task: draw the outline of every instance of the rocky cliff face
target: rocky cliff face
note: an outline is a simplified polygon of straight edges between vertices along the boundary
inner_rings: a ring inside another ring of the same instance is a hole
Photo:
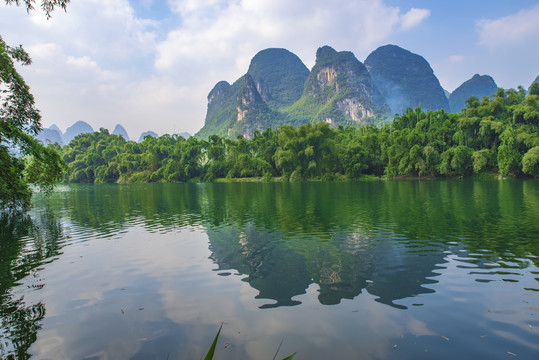
[[[305,84],[303,97],[298,104],[294,106],[291,116],[301,113],[310,115],[312,121],[325,121],[334,125],[343,123],[347,124],[351,122],[361,125],[373,121],[375,116],[383,116],[390,112],[382,96],[375,86],[367,69],[351,52],[338,52],[327,45],[318,49],[316,57],[316,62]]]
[[[264,102],[261,96],[258,91],[254,81],[251,76],[247,74],[243,79],[243,85],[238,96],[238,100],[236,109],[237,115],[236,121],[242,121],[246,119],[248,112],[254,109],[258,105]]]
[[[227,97],[227,91],[230,87],[229,83],[225,81],[220,81],[213,88],[208,95],[208,101],[207,114],[206,118],[212,118],[216,114],[226,101]]]
[[[452,112],[460,112],[465,106],[465,102],[470,96],[474,96],[481,100],[485,96],[493,95],[497,92],[498,88],[493,78],[487,75],[483,75],[475,74],[473,77],[462,84],[451,93],[449,100],[450,108]]]
[[[202,138],[215,134],[221,136],[234,136],[241,134],[250,138],[255,131],[286,124],[299,125],[309,122],[325,121],[335,126],[340,124],[358,126],[371,122],[388,120],[392,114],[403,112],[409,107],[414,108],[419,105],[425,110],[449,109],[448,100],[429,64],[424,58],[394,45],[386,45],[374,51],[363,64],[349,51],[338,52],[329,46],[319,48],[316,55],[316,64],[310,72],[296,55],[284,49],[266,49],[253,56],[247,73],[231,85],[225,81],[218,82],[208,96],[208,107],[204,126],[195,136]]]
[[[228,129],[233,122],[237,120],[236,108],[238,95],[243,83],[243,78],[241,78],[231,85],[225,81],[221,81],[217,83],[208,95],[208,101],[206,117],[204,126],[195,136],[202,138],[206,138],[211,135],[228,136]]]
[[[251,75],[247,74],[242,78],[242,86],[237,96],[236,109],[236,115],[235,120],[231,121],[227,129],[227,135],[233,137],[238,135],[242,135],[249,139],[253,137],[255,131],[263,132],[266,129],[276,123],[280,123],[281,114],[271,110],[267,104],[263,99],[257,88],[258,87]]]
[[[258,53],[252,60],[247,74],[239,79],[231,85],[227,81],[222,81],[216,84],[208,96],[208,105],[204,127],[195,136],[203,138],[213,134],[221,136],[234,136],[240,134],[250,138],[256,130],[264,130],[268,127],[273,127],[281,124],[283,115],[276,111],[290,105],[300,98],[305,80],[308,75],[309,71],[297,56],[284,49],[267,49]]]
[[[408,107],[413,108],[419,106],[426,111],[443,109],[449,111],[449,103],[439,82],[428,62],[423,57],[394,45],[387,45],[378,48],[367,57],[365,64],[370,73],[375,84],[385,98],[393,113],[404,113]]]

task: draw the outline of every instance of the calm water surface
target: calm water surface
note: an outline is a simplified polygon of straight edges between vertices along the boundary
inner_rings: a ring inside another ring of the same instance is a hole
[[[37,194],[32,211],[24,218],[0,220],[0,358],[71,359],[199,359],[205,355],[221,323],[224,323],[215,359],[271,359],[284,338],[278,359],[297,352],[296,359],[539,359],[539,181],[408,181],[285,183],[167,184],[60,186],[48,201]]]

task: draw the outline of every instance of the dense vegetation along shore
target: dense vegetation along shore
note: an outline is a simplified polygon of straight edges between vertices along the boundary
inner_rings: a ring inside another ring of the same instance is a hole
[[[539,84],[534,84],[527,95],[523,88],[507,90],[499,89],[497,93],[480,101],[472,96],[466,102],[466,108],[459,113],[449,113],[442,110],[423,112],[419,107],[396,117],[392,123],[383,126],[345,127],[331,128],[328,123],[304,124],[297,128],[289,125],[256,133],[251,140],[238,136],[235,140],[214,135],[205,140],[166,135],[156,138],[148,136],[140,143],[125,140],[121,136],[109,134],[107,130],[80,135],[60,150],[61,156],[71,169],[64,176],[64,182],[81,183],[174,182],[197,181],[213,181],[217,179],[256,178],[271,180],[276,176],[289,181],[312,179],[355,179],[365,175],[381,177],[448,177],[487,173],[498,173],[502,176],[539,177]]]

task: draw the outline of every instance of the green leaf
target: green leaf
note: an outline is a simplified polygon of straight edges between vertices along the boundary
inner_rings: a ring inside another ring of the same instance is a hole
[[[283,339],[280,344],[273,358],[273,360],[275,360],[277,355],[280,350],[281,347],[284,341],[284,339]],[[289,360],[294,358],[296,354],[296,353],[293,354],[283,359],[284,360]]]
[[[213,358],[214,354],[219,335],[222,328],[222,323],[209,350],[205,358],[203,359],[208,360],[214,359]]]

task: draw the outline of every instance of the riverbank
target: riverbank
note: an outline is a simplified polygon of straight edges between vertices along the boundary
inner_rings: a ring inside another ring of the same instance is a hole
[[[402,175],[394,177],[381,177],[373,175],[362,175],[357,178],[349,178],[344,175],[337,175],[331,178],[320,177],[298,180],[291,180],[285,177],[256,177],[234,178],[219,178],[212,181],[218,183],[243,182],[299,182],[304,181],[308,182],[327,181],[372,181],[395,180],[427,180],[464,179],[469,178],[481,180],[503,180],[514,179],[514,176],[502,176],[495,172],[485,172],[483,173],[473,174],[469,176],[442,176],[444,177],[431,175],[421,176],[406,176]],[[204,182],[202,181],[194,181],[197,182]]]

